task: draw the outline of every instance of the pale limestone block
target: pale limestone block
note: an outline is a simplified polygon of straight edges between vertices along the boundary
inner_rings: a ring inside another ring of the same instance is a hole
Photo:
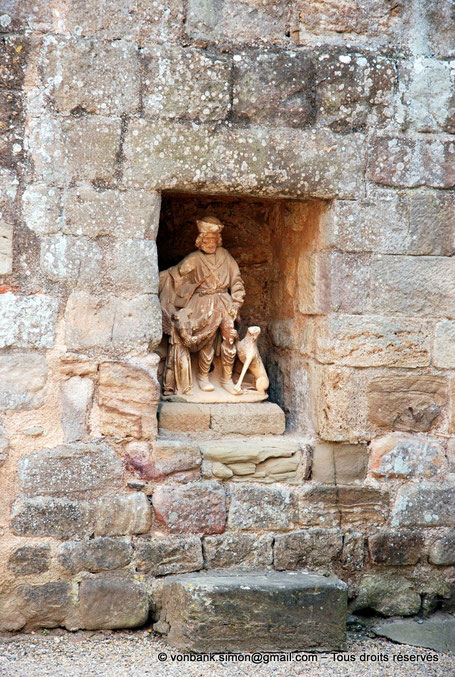
[[[76,350],[95,347],[106,348],[117,348],[131,346],[146,346],[150,344],[157,345],[161,338],[161,309],[156,295],[140,295],[129,299],[112,296],[99,297],[83,291],[73,291],[69,298],[65,314],[66,340],[68,348]]]
[[[52,39],[46,40],[39,60],[49,86],[49,93],[53,100],[56,110],[64,112],[76,109],[102,115],[119,115],[136,111],[139,106],[139,60],[137,47],[133,43],[121,40],[106,42],[96,40]]]
[[[96,286],[100,284],[102,277],[102,270],[101,266],[102,256],[99,245],[88,238],[80,237],[70,237],[58,235],[43,238],[41,245],[41,267],[46,276],[55,282],[68,282],[75,283],[79,286]]]
[[[19,184],[16,172],[12,170],[5,167],[1,167],[0,170],[0,204],[4,204],[11,203],[15,200],[17,191],[18,184]]]
[[[446,369],[450,369],[455,367],[455,321],[444,320],[436,324],[433,354],[433,360],[435,367]]]
[[[159,407],[158,419],[160,428],[174,432],[188,432],[205,431],[209,430],[210,424],[210,408],[206,405],[182,402],[162,402]]]
[[[91,405],[93,400],[94,384],[92,380],[88,378],[82,378],[78,376],[73,376],[61,384],[62,396],[62,403],[61,422],[65,437],[65,441],[69,442],[77,440],[84,440],[88,438],[89,432],[88,424]]]
[[[285,429],[285,416],[283,411],[277,404],[271,403],[243,403],[239,410],[238,404],[216,404],[210,405],[211,421],[210,428],[218,433],[227,434],[232,433],[246,435],[282,435]]]
[[[45,357],[35,353],[16,353],[8,355],[0,354],[0,408],[9,409],[29,409],[41,406],[44,400],[43,388],[46,382],[48,371]]]
[[[12,347],[23,348],[31,347],[40,348],[49,348],[53,347],[58,308],[58,300],[47,295],[19,296],[12,293],[0,294],[0,348]]]
[[[60,210],[61,191],[58,189],[43,183],[36,183],[27,185],[22,197],[22,203],[24,220],[27,227],[39,236],[58,233],[61,227]]]
[[[13,226],[0,219],[0,275],[10,274],[12,272],[13,254]]]
[[[107,272],[107,277],[117,288],[145,293],[158,293],[158,263],[156,245],[155,241],[142,239],[138,240],[127,239],[119,241],[115,240],[108,253],[109,260]]]
[[[104,235],[108,235],[122,240],[132,238],[138,239],[145,236],[154,239],[158,230],[161,199],[160,193],[154,191],[136,190],[117,191],[113,189],[99,190],[88,184],[83,184],[66,191],[63,202],[64,208],[64,222],[62,228],[63,232],[70,235],[86,236],[94,238]]]
[[[283,457],[288,458],[292,456],[300,450],[300,442],[290,439],[276,437],[265,437],[251,438],[247,440],[229,439],[224,439],[212,441],[201,441],[199,445],[204,459],[210,461],[217,462],[229,465],[239,463],[260,463],[269,458],[279,458]]]
[[[372,441],[370,446],[369,473],[374,477],[397,478],[430,477],[437,475],[446,468],[446,462],[444,450],[436,440],[426,440],[413,435],[406,435],[402,433],[393,433]]]

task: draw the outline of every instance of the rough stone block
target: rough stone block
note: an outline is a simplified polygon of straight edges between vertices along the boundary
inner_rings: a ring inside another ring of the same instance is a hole
[[[43,183],[31,183],[26,186],[22,196],[22,207],[24,220],[27,227],[39,236],[44,235],[48,235],[58,233],[61,227],[61,192],[58,188],[50,187]]]
[[[109,629],[130,628],[142,625],[146,622],[149,612],[149,599],[144,585],[136,581],[126,579],[104,578],[82,580],[79,589],[79,608],[81,620],[81,627],[88,629]]]
[[[425,149],[425,170],[426,185],[436,188],[449,189],[455,187],[455,148],[452,135],[447,135],[446,137],[438,136],[428,139]]]
[[[390,59],[372,55],[367,52],[357,52],[347,46],[332,50],[323,49],[318,59],[315,75],[315,82],[317,109],[317,124],[331,129],[336,132],[346,133],[363,129],[375,119],[375,124],[382,124],[391,114],[390,108],[394,102],[394,94],[397,81],[397,71],[394,62]]]
[[[332,314],[321,320],[315,331],[316,338],[315,357],[320,363],[335,363],[339,365],[358,367],[391,366],[408,367],[428,366],[430,362],[430,328],[427,322],[397,318],[363,315],[350,315]]]
[[[375,525],[382,524],[387,520],[389,509],[389,494],[385,491],[366,486],[357,487],[351,486],[343,487],[339,486],[337,489],[337,500],[341,518],[341,527],[361,524]]]
[[[371,559],[374,564],[380,564],[390,566],[396,566],[415,565],[420,559],[423,553],[424,537],[422,533],[415,531],[405,529],[398,531],[382,531],[368,538],[368,546]]]
[[[39,497],[25,500],[19,499],[13,503],[11,514],[11,528],[14,533],[21,536],[48,536],[58,539],[65,540],[75,537],[89,536],[93,531],[94,525],[91,507],[88,503],[69,500],[65,498],[48,498]]]
[[[180,478],[184,472],[192,471],[198,475],[190,479],[198,479],[199,471],[199,467],[201,464],[201,453],[198,445],[189,441],[158,439],[153,445],[153,450],[150,456],[130,453],[126,458],[126,465],[127,469],[138,472],[141,478],[146,480],[159,481],[172,474],[179,473]]]
[[[369,384],[368,395],[369,420],[375,425],[381,428],[414,432],[428,432],[447,403],[448,393],[448,385],[446,379],[440,376],[429,374],[417,374],[409,373],[374,377]]]
[[[132,558],[133,552],[131,544],[127,541],[111,538],[98,538],[87,541],[73,541],[62,544],[59,548],[58,553],[58,560],[61,567],[66,571],[73,574],[83,571],[87,571],[93,573],[122,568],[129,564]]]
[[[204,185],[204,191],[216,193],[245,193],[245,186],[256,194],[301,197],[303,189],[307,195],[330,198],[338,196],[353,197],[361,190],[360,181],[362,174],[364,146],[360,135],[352,134],[348,145],[340,137],[324,130],[314,133],[288,128],[271,127],[253,126],[247,129],[221,125],[188,125],[183,122],[139,119],[130,125],[125,140],[125,162],[124,179],[127,186],[135,188],[194,190],[194,176]],[[245,150],[238,153],[239,144]]]
[[[149,439],[155,437],[157,425],[156,417],[157,403],[159,396],[159,385],[155,377],[146,370],[130,364],[119,362],[104,362],[100,364],[98,398],[102,434],[117,437],[133,437],[137,439]]]
[[[51,182],[58,186],[64,185],[73,179],[80,181],[109,181],[115,176],[121,131],[121,122],[119,118],[110,118],[99,115],[86,115],[88,116],[61,118],[57,119],[43,116],[31,119],[28,131],[28,143],[37,181]]]
[[[366,377],[363,371],[343,367],[318,365],[312,369],[311,376],[313,387],[318,394],[318,402],[315,413],[318,433],[323,440],[338,442],[355,442],[368,438],[367,425]]]
[[[58,308],[58,300],[46,295],[21,296],[10,293],[0,294],[0,348],[51,348],[54,343],[54,339]]]
[[[410,581],[394,572],[385,572],[362,576],[358,594],[352,605],[352,610],[371,609],[384,616],[408,616],[417,614],[421,607],[421,597]]]
[[[83,287],[99,287],[102,279],[102,253],[98,244],[84,237],[70,237],[59,235],[44,237],[41,243],[41,268],[45,275],[52,281],[70,283]]]
[[[337,488],[328,486],[307,484],[295,491],[295,497],[298,507],[298,515],[297,520],[298,524],[304,526],[327,527],[340,527],[340,513],[338,503]]]
[[[15,353],[7,355],[0,355],[0,408],[7,409],[30,409],[38,407],[43,404],[44,395],[43,391],[46,381],[48,372],[45,356],[34,353]]]
[[[246,486],[232,486],[228,523],[229,528],[236,530],[253,530],[262,529],[282,531],[289,530],[296,518],[296,505],[295,500],[289,489],[282,487],[268,487],[250,484]]]
[[[345,0],[336,4],[329,0],[321,0],[315,3],[310,0],[298,0],[298,5],[301,30],[307,32],[315,34],[341,34],[345,33],[365,35],[370,37],[386,36],[395,43],[395,29],[402,30],[402,17],[404,13],[402,5],[392,6],[385,0]]]
[[[153,576],[159,576],[191,572],[202,569],[204,564],[200,537],[195,536],[179,537],[181,536],[165,537],[152,535],[150,540],[138,540],[135,546],[136,556],[136,569],[141,572],[145,572]]]
[[[59,32],[68,35],[74,34],[83,37],[98,37],[104,39],[132,38],[137,40],[139,44],[176,39],[181,36],[183,30],[184,8],[181,0],[171,0],[165,3],[154,4],[146,0],[137,0],[133,3],[125,4],[124,0],[72,0],[71,4],[59,15],[58,28]]]
[[[325,444],[319,443],[314,446],[311,470],[311,480],[325,484],[349,484],[365,478],[367,465],[367,449],[366,445],[358,444],[354,445],[342,444]]]
[[[429,561],[434,564],[446,566],[455,565],[455,532],[449,532],[431,544],[429,552]]]
[[[168,431],[175,432],[197,432],[210,430],[210,408],[206,405],[182,402],[162,402],[159,406],[158,419],[159,427]]]
[[[67,378],[76,377],[80,377],[95,376],[98,371],[98,364],[95,360],[83,355],[76,353],[67,353],[62,355],[60,359],[59,370],[62,375]]]
[[[443,369],[451,369],[455,367],[455,321],[445,320],[437,323],[435,329],[435,333],[433,353],[433,362],[435,367]]]
[[[111,189],[101,190],[95,188],[89,184],[84,184],[67,190],[63,199],[64,213],[64,221],[62,225],[62,231],[66,234],[76,236],[84,236],[95,238],[102,236],[110,236],[121,240],[133,238],[138,239],[145,236],[153,238],[157,235],[161,199],[159,193],[153,191],[133,190],[120,191]]]
[[[406,194],[405,206],[407,211],[409,226],[409,232],[407,240],[407,253],[417,255],[452,256],[455,248],[454,236],[455,218],[455,197],[452,193],[435,190],[413,190]],[[431,222],[431,228],[428,227]]]
[[[24,612],[28,619],[28,627],[56,627],[64,624],[65,619],[72,607],[71,594],[71,588],[68,583],[61,581],[49,582],[42,585],[35,585],[21,586],[18,591],[23,600],[25,608]]]
[[[443,129],[453,133],[450,123],[450,100],[452,95],[454,83],[454,77],[451,71],[449,63],[431,58],[420,57],[409,67],[408,81],[403,89],[403,104],[406,108],[407,117],[411,127],[420,132],[439,132]],[[402,79],[404,80],[406,76],[403,72]]]
[[[231,61],[229,57],[214,55],[206,51],[189,47],[182,48],[176,45],[146,47],[141,53],[144,70],[144,85],[143,102],[145,114],[167,118],[211,120],[224,120],[230,111],[231,79]]]
[[[0,469],[6,461],[8,457],[9,453],[9,440],[5,430],[2,424],[0,422]]]
[[[373,139],[369,155],[368,175],[372,181],[382,185],[406,188],[410,188],[425,185],[426,181],[426,174],[424,165],[426,149],[424,140],[412,137],[383,136]]]
[[[191,482],[184,486],[177,486],[161,485],[153,492],[152,504],[156,520],[164,524],[171,534],[196,533],[215,534],[224,532],[226,519],[226,500],[224,488],[218,482]]]
[[[13,170],[6,167],[0,167],[0,203],[2,206],[12,204],[16,198],[17,192],[17,188],[19,183],[17,173]]]
[[[91,406],[93,401],[94,385],[92,380],[88,378],[82,378],[78,376],[73,376],[61,384],[62,398],[61,422],[66,442],[73,442],[79,440],[86,440],[89,435],[89,418]]]
[[[5,0],[2,5],[2,16],[0,22],[0,33],[13,33],[30,30],[38,32],[51,30],[52,20],[52,8],[46,3],[42,3],[38,5],[32,0]]]
[[[365,538],[362,532],[348,530],[343,532],[343,547],[341,557],[341,563],[343,568],[352,571],[358,571],[363,569],[365,554]]]
[[[455,526],[455,486],[426,483],[421,482],[417,484],[411,484],[400,487],[391,515],[391,523],[393,527],[420,527],[443,526]]]
[[[23,160],[25,153],[23,143],[24,120],[25,116],[24,105],[24,99],[21,95],[20,91],[15,92],[8,90],[0,90],[0,159],[2,163],[12,166],[17,162]],[[8,205],[9,209],[5,209],[5,216],[9,216],[14,214],[12,205]]]
[[[312,575],[277,573],[240,573],[235,576],[230,572],[213,572],[206,574],[188,574],[165,581],[163,591],[163,612],[170,627],[168,640],[171,645],[186,651],[265,651],[300,650],[329,650],[343,649],[345,644],[346,584],[335,578],[328,578]]]
[[[455,51],[452,37],[455,26],[455,21],[453,13],[453,5],[452,0],[428,0],[424,7],[425,17],[428,22],[428,32],[427,36],[428,42],[431,52],[438,56],[449,56],[454,55]]]
[[[435,441],[426,441],[415,436],[393,433],[384,437],[373,440],[370,446],[371,451],[369,463],[369,473],[375,477],[398,478],[421,477],[431,477],[438,474],[445,466],[445,454],[441,445]]]
[[[271,403],[249,403],[240,405],[232,404],[221,404],[211,405],[210,409],[211,417],[211,429],[218,433],[227,434],[250,435],[280,435],[284,433],[285,429],[285,416],[283,411],[277,404]]]
[[[148,532],[151,526],[152,518],[151,508],[146,496],[141,493],[138,492],[127,495],[107,496],[98,500],[95,507],[95,536],[119,536],[131,534],[140,534]]]
[[[283,0],[275,0],[265,5],[259,4],[253,0],[222,0],[218,2],[211,0],[204,1],[198,0],[189,0],[186,27],[188,34],[197,39],[215,41],[219,40],[237,43],[261,43],[266,42],[274,44],[287,43],[286,34],[289,21],[290,6]]]
[[[23,35],[13,36],[15,35],[10,35],[2,37],[2,51],[0,59],[0,79],[2,89],[17,90],[21,89],[25,74],[27,61],[30,51],[30,41]]]
[[[237,118],[258,124],[279,124],[292,127],[301,127],[311,124],[314,118],[312,95],[313,64],[307,54],[281,51],[276,53],[259,52],[237,55],[234,61],[233,113]]]
[[[227,533],[217,536],[208,536],[204,538],[203,545],[206,560],[209,568],[227,568],[231,567],[252,569],[271,566],[273,562],[272,544],[273,538],[271,534],[262,535],[256,534],[243,534]]]
[[[21,546],[15,549],[8,559],[7,568],[17,576],[22,576],[42,573],[48,571],[50,560],[50,546],[46,545],[40,545],[36,546]]]
[[[274,547],[274,567],[278,570],[292,570],[316,567],[330,567],[331,563],[340,556],[343,544],[341,531],[334,529],[309,528],[304,531],[276,535]]]
[[[119,40],[108,42],[94,40],[52,39],[46,41],[40,58],[46,73],[47,81],[50,85],[49,93],[58,112],[72,111],[92,113],[103,115],[119,115],[135,112],[139,107],[139,60],[137,47],[130,42]]]
[[[394,314],[421,317],[429,317],[454,318],[453,300],[455,292],[454,272],[455,268],[455,259],[448,257],[402,256],[380,256],[372,258],[370,271],[371,281],[369,292],[369,312],[384,314]]]
[[[45,495],[69,495],[104,490],[108,488],[121,488],[123,476],[121,459],[105,443],[97,444],[74,443],[60,446],[53,449],[44,449],[22,457],[19,461],[19,468],[18,472],[20,489],[25,494],[30,496]]]
[[[128,299],[109,295],[101,297],[93,295],[83,291],[75,291],[70,294],[65,314],[66,340],[68,349],[77,350],[98,347],[105,348],[135,347],[156,346],[161,338],[161,310],[158,299],[155,295],[141,295]]]
[[[135,291],[142,293],[158,293],[158,265],[156,245],[155,241],[140,239],[127,239],[120,241],[116,240],[108,251],[107,278],[117,289]]]
[[[5,221],[0,219],[0,275],[6,275],[12,273],[13,257],[13,226]]]

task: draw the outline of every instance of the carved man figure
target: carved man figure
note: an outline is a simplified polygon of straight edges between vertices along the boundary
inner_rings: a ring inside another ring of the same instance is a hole
[[[189,351],[198,353],[198,381],[200,389],[204,391],[212,391],[214,387],[209,379],[210,368],[215,354],[215,339],[218,329],[221,335],[221,347],[220,351],[222,368],[221,384],[230,394],[238,394],[232,381],[232,373],[236,352],[235,340],[237,336],[234,323],[245,296],[244,284],[237,264],[231,255],[222,246],[221,231],[224,225],[215,217],[209,216],[197,222],[199,234],[196,240],[197,251],[188,255],[177,265],[161,273],[160,278],[159,294],[165,320],[174,346],[180,343],[180,348],[174,348],[174,356],[167,362],[173,364],[174,373],[183,347]],[[167,368],[164,385],[165,393],[176,389],[175,379]],[[187,391],[191,388],[191,373],[182,388]]]

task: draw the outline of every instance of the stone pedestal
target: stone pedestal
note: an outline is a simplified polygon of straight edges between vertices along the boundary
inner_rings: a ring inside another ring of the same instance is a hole
[[[346,635],[347,585],[336,578],[303,573],[252,572],[244,573],[223,570],[215,573],[201,573],[181,575],[165,581],[163,591],[163,607],[160,626],[166,622],[169,627],[167,640],[171,645],[181,650],[201,652],[248,651],[318,650],[323,651],[344,649]]]

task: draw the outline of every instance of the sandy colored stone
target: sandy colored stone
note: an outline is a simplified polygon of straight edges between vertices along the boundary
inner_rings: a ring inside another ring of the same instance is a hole
[[[149,608],[148,596],[143,583],[129,579],[120,579],[99,577],[82,581],[79,587],[79,609],[82,627],[86,629],[101,629],[130,628],[139,626],[144,624],[148,618]]]
[[[454,346],[455,340],[455,321],[444,320],[436,324],[435,333],[433,352],[433,360],[436,367],[443,369],[450,369],[455,367],[455,350]]]
[[[163,402],[159,404],[158,420],[160,428],[173,432],[196,432],[209,430],[210,424],[210,408],[206,405],[193,403],[179,402]]]
[[[360,525],[363,524],[376,525],[380,525],[384,523],[388,517],[389,511],[389,492],[367,486],[349,486],[343,487],[341,486],[337,488],[337,503],[341,518],[341,527]]]
[[[151,528],[151,508],[146,496],[140,492],[136,492],[125,495],[107,496],[98,500],[94,506],[95,522],[95,536],[119,536],[131,534],[139,534],[146,533]]]
[[[72,442],[76,440],[86,440],[89,435],[89,417],[93,400],[94,389],[94,385],[92,380],[88,378],[82,378],[78,376],[73,376],[61,384],[62,398],[62,404],[61,421],[64,432],[66,442]]]
[[[285,416],[283,411],[277,404],[271,403],[245,403],[241,405],[229,404],[224,404],[210,405],[211,422],[210,428],[218,433],[227,434],[250,435],[280,435],[284,433],[285,429]]]
[[[335,314],[323,319],[318,325],[315,331],[316,340],[315,357],[320,363],[335,363],[339,365],[358,367],[393,366],[408,367],[428,366],[430,362],[430,328],[427,323],[415,320],[395,319],[386,317],[359,315],[345,315]]]
[[[341,0],[341,2],[334,3],[329,0],[322,0],[315,4],[309,0],[299,0],[297,4],[299,11],[300,24],[302,30],[317,34],[334,33],[363,34],[375,36],[380,35],[388,36],[397,23],[399,29],[402,25],[400,20],[405,10],[401,5],[392,8],[386,0]]]
[[[400,576],[394,572],[383,572],[369,575],[364,575],[361,580],[358,595],[351,606],[354,611],[369,608],[384,616],[412,616],[419,612],[421,605],[421,597],[411,582],[405,576]]]
[[[75,353],[67,353],[60,358],[59,370],[62,375],[69,377],[77,377],[94,376],[98,370],[98,366],[97,362],[83,355]]]
[[[27,618],[27,624],[29,628],[46,627],[51,628],[64,625],[66,617],[70,615],[73,604],[70,593],[71,589],[68,583],[61,581],[49,582],[40,585],[22,585],[19,589],[19,593],[23,600],[23,606],[24,614]]]
[[[156,346],[161,337],[161,312],[157,296],[144,294],[128,299],[110,295],[100,297],[81,291],[75,291],[70,294],[65,313],[65,322],[67,347],[71,350],[83,350],[94,347],[109,348],[127,347],[134,344],[136,349],[138,345],[147,346],[151,344]]]
[[[343,444],[323,444],[319,443],[314,446],[312,463],[311,468],[311,479],[317,482],[321,482],[325,484],[349,484],[365,478],[368,458],[366,445],[360,444],[353,445]]]
[[[16,353],[0,355],[0,407],[7,409],[31,409],[43,405],[43,390],[48,374],[48,370],[45,357],[39,354],[31,353]]]
[[[87,40],[61,39],[46,41],[41,55],[41,59],[51,83],[50,94],[57,110],[62,112],[75,110],[80,112],[95,113],[102,115],[119,115],[133,112],[139,108],[139,60],[137,48],[134,44],[121,40],[106,42]]]
[[[294,491],[295,499],[297,501],[298,511],[297,521],[298,525],[308,527],[310,526],[331,528],[340,526],[341,517],[338,502],[337,489],[334,487],[310,483],[312,484],[306,484]]]
[[[255,472],[256,466],[254,463],[250,462],[240,463],[233,463],[228,465],[228,468],[236,475],[240,476],[253,474]]]
[[[49,569],[50,559],[50,547],[46,545],[31,546],[25,545],[17,548],[13,551],[8,560],[7,567],[11,571],[17,576],[22,576],[43,573]]]
[[[368,390],[369,421],[381,428],[414,432],[425,432],[429,431],[447,402],[447,380],[440,376],[428,374],[414,374],[410,373],[376,377],[371,380]]]
[[[147,454],[128,450],[128,455],[125,459],[127,469],[137,472],[142,479],[148,480],[159,481],[172,474],[192,471],[195,475],[194,479],[198,478],[201,461],[201,455],[199,447],[195,442],[184,440],[159,439],[153,445],[152,452]]]
[[[343,546],[341,556],[341,563],[343,568],[352,571],[359,571],[363,569],[365,557],[365,537],[363,533],[353,530],[347,530],[343,531]]]
[[[199,445],[204,459],[215,462],[220,462],[226,464],[252,462],[257,464],[262,462],[269,458],[282,457],[288,458],[292,456],[300,450],[300,444],[292,439],[264,437],[262,438],[244,440],[240,439],[208,441],[201,441]]]
[[[434,440],[430,441],[413,436],[400,433],[393,433],[386,436],[373,440],[370,445],[369,473],[376,477],[394,478],[399,477],[405,478],[414,477],[431,477],[438,474],[445,466],[445,454],[441,444]]]
[[[44,183],[30,183],[26,187],[22,196],[22,203],[23,215],[26,226],[38,235],[47,235],[54,234],[60,231],[61,225],[61,191],[55,187],[50,187]]]
[[[391,514],[391,526],[396,527],[455,526],[455,487],[450,484],[422,482],[410,484],[400,487]]]
[[[291,457],[287,458],[270,458],[257,465],[256,468],[258,472],[264,472],[268,474],[294,473],[296,472],[301,460],[301,455],[298,452]]]
[[[225,528],[226,516],[226,501],[225,492],[221,484],[214,482],[191,482],[183,486],[160,485],[153,493],[152,504],[156,521],[165,525],[171,534],[197,533],[214,534],[223,532]]]
[[[122,362],[104,362],[100,364],[99,375],[98,402],[100,413],[101,427],[103,434],[118,437],[133,437],[139,439],[149,439],[155,437],[157,424],[156,417],[157,401],[159,397],[159,388],[156,380],[145,370],[133,365]]]
[[[112,189],[99,190],[87,183],[68,189],[65,193],[63,202],[64,210],[64,220],[62,226],[62,230],[65,234],[95,238],[103,235],[110,236],[123,240],[131,238],[138,239],[145,236],[154,237],[158,229],[159,213],[161,199],[159,193],[152,191],[140,191],[132,190],[120,191]]]
[[[429,561],[433,564],[445,566],[455,564],[455,531],[452,531],[445,534],[440,538],[434,541],[429,548]]]
[[[149,540],[142,539],[138,540],[135,547],[136,555],[136,567],[138,571],[147,573],[153,576],[158,576],[196,571],[203,568],[203,560],[201,542],[200,538],[196,536],[164,536],[152,535]]]

